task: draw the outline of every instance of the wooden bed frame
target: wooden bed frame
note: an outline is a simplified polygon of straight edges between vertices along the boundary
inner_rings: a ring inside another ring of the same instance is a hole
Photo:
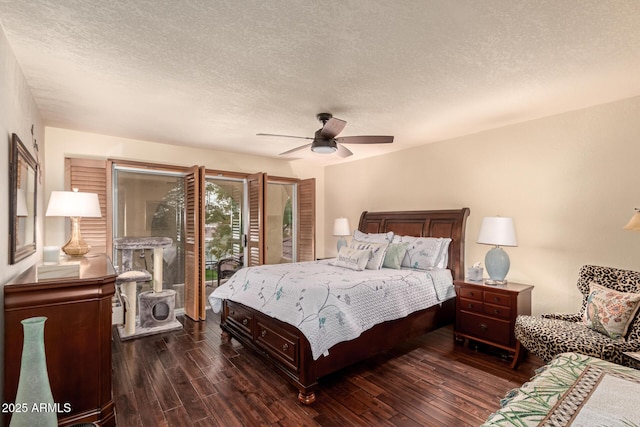
[[[407,340],[453,322],[455,315],[455,298],[441,304],[413,313],[404,318],[379,324],[364,332],[356,339],[334,345],[326,356],[313,360],[310,346],[305,336],[295,327],[265,315],[251,308],[235,302],[224,300],[221,318],[222,337],[227,340],[233,337],[269,362],[299,390],[298,400],[304,404],[314,403],[319,378],[389,349]],[[380,233],[392,231],[397,235],[407,235],[425,237],[450,237],[448,267],[452,272],[454,279],[464,278],[464,248],[466,219],[470,212],[468,208],[456,210],[408,211],[382,212],[362,212],[358,229],[366,233]]]

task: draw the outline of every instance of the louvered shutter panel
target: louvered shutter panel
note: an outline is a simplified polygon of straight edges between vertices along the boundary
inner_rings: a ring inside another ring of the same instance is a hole
[[[315,261],[315,179],[300,180],[297,186],[298,190],[298,233],[297,240],[298,244],[297,251],[297,261]]]
[[[185,273],[184,304],[185,314],[195,321],[204,320],[206,315],[205,308],[205,286],[204,282],[205,274],[205,263],[203,238],[204,238],[204,205],[202,196],[204,189],[204,168],[195,166],[185,175]]]
[[[77,188],[80,192],[97,193],[99,198],[101,214],[101,218],[82,218],[80,221],[80,228],[82,236],[87,243],[91,248],[91,252],[98,253],[107,253],[108,232],[107,201],[107,162],[104,160],[82,159],[74,158],[66,158],[65,162],[67,190]]]
[[[259,173],[247,176],[248,190],[248,215],[247,238],[247,246],[248,258],[244,264],[248,266],[262,265],[264,262],[264,236],[265,232],[264,227],[265,197],[264,198],[266,178],[264,173]]]

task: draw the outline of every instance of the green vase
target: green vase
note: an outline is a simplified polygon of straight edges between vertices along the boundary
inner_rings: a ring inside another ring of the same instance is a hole
[[[44,327],[47,317],[33,317],[22,320],[24,334],[24,338],[19,380],[14,409],[9,427],[34,427],[57,426],[57,414],[50,386],[47,368],[44,341]]]

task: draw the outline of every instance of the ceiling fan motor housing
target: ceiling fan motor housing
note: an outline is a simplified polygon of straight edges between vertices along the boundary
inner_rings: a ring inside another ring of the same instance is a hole
[[[331,138],[326,138],[321,135],[321,128],[315,132],[313,141],[311,145],[311,150],[316,153],[329,154],[335,152],[337,149],[337,144],[335,139]]]
[[[325,123],[333,117],[331,113],[318,113],[316,116],[318,120],[324,124]]]

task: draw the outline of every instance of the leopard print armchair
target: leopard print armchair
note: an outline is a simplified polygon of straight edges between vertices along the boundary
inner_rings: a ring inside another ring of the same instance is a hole
[[[623,357],[623,352],[632,351],[640,351],[640,314],[636,314],[630,325],[625,339],[614,340],[603,334],[587,327],[582,320],[590,290],[590,284],[594,282],[611,289],[629,293],[640,293],[640,272],[600,266],[586,265],[580,269],[577,287],[583,295],[582,307],[579,313],[571,314],[543,314],[539,316],[518,316],[515,326],[515,336],[522,346],[540,358],[546,363],[558,354],[566,352],[576,352],[625,365],[631,363]]]

